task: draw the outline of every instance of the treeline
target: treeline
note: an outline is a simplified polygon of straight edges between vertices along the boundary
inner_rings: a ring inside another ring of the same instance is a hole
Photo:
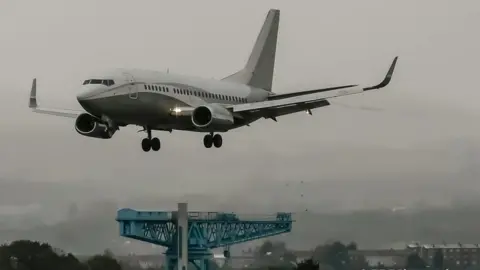
[[[242,268],[249,270],[271,269],[296,270],[324,269],[333,270],[357,270],[369,268],[367,261],[363,258],[358,258],[352,261],[349,252],[357,249],[357,244],[353,242],[346,244],[338,241],[317,246],[305,260],[300,261],[294,252],[288,249],[285,243],[266,241],[253,252],[253,260],[241,267],[231,265],[231,261],[220,267],[215,262],[211,262],[210,269],[225,269]],[[117,260],[113,254],[107,251],[102,254],[96,255],[82,261],[71,254],[55,248],[46,243],[24,240],[20,240],[0,246],[0,270],[62,270],[66,269],[73,270],[138,270],[142,269],[157,270],[165,268],[147,268],[123,264]],[[427,265],[418,255],[412,253],[406,260],[406,269],[427,269]],[[435,255],[433,269],[443,269],[443,257],[440,253]]]
[[[252,270],[267,269],[302,270],[311,269],[342,270],[385,269],[384,265],[369,265],[364,256],[357,256],[352,261],[351,251],[359,250],[356,242],[351,242],[347,244],[337,241],[320,245],[315,248],[308,254],[307,259],[299,260],[293,251],[289,250],[284,242],[274,242],[266,241],[253,252],[254,258],[253,262],[245,267]],[[444,260],[442,252],[437,252],[434,257],[433,261],[433,265],[429,265],[416,253],[412,252],[405,259],[404,269],[413,269],[417,270],[430,268],[439,270],[444,268]]]
[[[54,248],[48,244],[25,240],[19,240],[6,245],[0,246],[0,270],[66,270],[64,269],[72,270],[139,270],[144,268],[134,268],[122,264],[114,258],[113,254],[108,252],[90,257],[85,261],[80,261],[73,255]]]
[[[365,260],[355,261],[351,261],[348,251],[357,250],[357,244],[353,242],[348,244],[343,243],[338,241],[317,246],[306,260],[299,260],[294,252],[288,249],[284,242],[275,242],[267,241],[255,250],[253,255],[254,259],[252,263],[246,266],[246,268],[253,269],[326,269],[345,270],[355,268],[360,269],[367,266],[367,262]]]

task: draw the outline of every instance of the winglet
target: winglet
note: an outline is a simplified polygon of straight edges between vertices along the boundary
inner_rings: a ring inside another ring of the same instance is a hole
[[[363,90],[365,91],[377,89],[382,88],[386,86],[390,83],[398,58],[398,57],[399,56],[395,57],[385,77],[383,81],[377,85],[370,87],[364,88]]]
[[[30,93],[29,104],[29,108],[35,108],[37,107],[36,92],[36,78],[34,78],[32,84],[31,92]]]

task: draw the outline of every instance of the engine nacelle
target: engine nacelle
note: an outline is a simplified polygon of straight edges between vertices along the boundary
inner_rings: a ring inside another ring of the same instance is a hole
[[[210,128],[217,129],[223,129],[234,124],[234,118],[231,112],[219,105],[213,104],[208,105],[203,105],[196,108],[193,110],[191,118],[192,122],[195,127],[203,129],[205,128],[212,129]]]
[[[83,113],[77,117],[75,124],[75,128],[78,133],[85,136],[103,139],[110,139],[116,131],[114,130],[109,130],[107,125],[99,119],[87,113]]]

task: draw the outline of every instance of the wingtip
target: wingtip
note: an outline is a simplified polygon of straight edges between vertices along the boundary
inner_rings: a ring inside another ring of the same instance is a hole
[[[364,88],[363,90],[365,91],[377,89],[382,88],[386,86],[390,83],[392,77],[398,60],[398,56],[396,56],[393,60],[385,77],[384,80],[377,85],[370,87]]]
[[[36,92],[36,78],[33,78],[31,90],[30,94],[29,103],[29,108],[35,108],[37,107]]]

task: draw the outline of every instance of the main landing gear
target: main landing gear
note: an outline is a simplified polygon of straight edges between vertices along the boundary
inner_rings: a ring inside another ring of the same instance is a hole
[[[211,133],[206,135],[205,134],[203,141],[205,147],[207,148],[211,148],[213,144],[216,148],[220,148],[222,146],[223,140],[221,135],[219,134],[215,134]]]
[[[151,131],[151,129],[147,127],[146,128],[146,132],[147,130],[148,137],[143,139],[141,143],[142,149],[145,152],[147,152],[151,150],[156,151],[160,150],[161,146],[160,140],[157,138],[156,137],[152,138]]]

